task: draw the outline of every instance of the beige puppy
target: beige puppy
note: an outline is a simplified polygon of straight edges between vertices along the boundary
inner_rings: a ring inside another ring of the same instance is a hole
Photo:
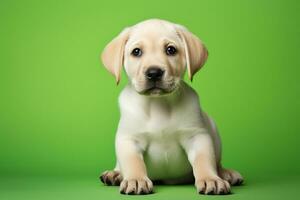
[[[243,179],[238,172],[221,168],[221,143],[214,121],[199,107],[199,99],[195,91],[182,80],[186,68],[190,79],[204,64],[208,55],[206,48],[198,38],[182,26],[162,20],[151,19],[125,29],[107,45],[102,54],[103,65],[116,77],[117,84],[120,80],[120,70],[124,67],[129,79],[129,84],[125,87],[120,95],[119,100],[121,115],[117,132],[115,145],[117,157],[117,162],[114,170],[104,172],[100,178],[107,185],[120,185],[120,192],[124,194],[147,194],[153,191],[152,181],[160,181],[175,184],[194,182],[198,192],[202,194],[225,194],[230,193],[230,185],[242,184]]]

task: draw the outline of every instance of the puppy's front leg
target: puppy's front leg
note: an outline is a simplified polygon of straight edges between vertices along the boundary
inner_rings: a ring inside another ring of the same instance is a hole
[[[189,138],[185,141],[184,147],[187,153],[188,157],[193,169],[193,173],[195,178],[195,185],[199,194],[226,194],[230,193],[230,186],[228,182],[220,178],[217,173],[216,161],[213,142],[211,137],[209,133],[203,132],[205,133],[200,133],[195,135]]]
[[[137,142],[131,139],[126,138],[118,138],[116,144],[116,149],[118,161],[120,165],[121,170],[123,177],[123,179],[120,185],[120,192],[123,194],[147,194],[152,193],[153,185],[151,181],[147,176],[146,168],[141,150],[138,146]]]

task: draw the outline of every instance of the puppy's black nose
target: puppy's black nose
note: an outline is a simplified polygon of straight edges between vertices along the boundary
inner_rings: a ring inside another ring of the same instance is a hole
[[[152,67],[148,69],[147,70],[145,73],[146,78],[151,81],[156,81],[161,80],[162,76],[163,76],[164,72],[163,70],[157,67]]]

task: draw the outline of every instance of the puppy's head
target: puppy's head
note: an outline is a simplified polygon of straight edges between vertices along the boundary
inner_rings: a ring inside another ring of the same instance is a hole
[[[177,89],[187,67],[189,77],[192,81],[193,76],[204,64],[208,55],[207,50],[199,39],[182,26],[162,20],[152,19],[140,23],[124,30],[114,39],[107,45],[102,54],[102,60],[104,65],[116,78],[117,84],[120,80],[120,72],[123,65],[126,72],[133,86],[138,93],[146,95],[161,95],[171,93]]]

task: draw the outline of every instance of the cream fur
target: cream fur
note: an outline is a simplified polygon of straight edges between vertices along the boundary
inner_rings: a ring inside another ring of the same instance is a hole
[[[238,172],[225,170],[221,165],[221,141],[215,124],[211,118],[200,108],[198,94],[182,80],[183,75],[187,66],[190,78],[201,68],[207,58],[207,50],[199,39],[182,26],[165,21],[153,19],[142,22],[124,31],[106,47],[102,55],[103,63],[110,72],[116,76],[117,81],[121,80],[119,71],[123,64],[129,79],[129,83],[120,94],[119,101],[121,116],[116,136],[116,144],[117,163],[113,172],[103,174],[102,179],[104,183],[115,183],[114,176],[119,178],[121,192],[127,194],[152,193],[152,180],[160,180],[166,183],[179,183],[195,181],[195,185],[199,193],[208,194],[226,194],[230,192],[230,187],[229,183],[234,184],[242,182],[242,178]],[[166,94],[154,93],[147,96],[140,93],[146,88],[147,82],[144,76],[145,70],[152,66],[158,66],[165,70],[162,87],[166,89]],[[166,55],[163,49],[165,45],[170,43],[178,48],[178,55],[170,57]],[[137,47],[143,49],[144,53],[140,58],[132,57],[131,50]]]

